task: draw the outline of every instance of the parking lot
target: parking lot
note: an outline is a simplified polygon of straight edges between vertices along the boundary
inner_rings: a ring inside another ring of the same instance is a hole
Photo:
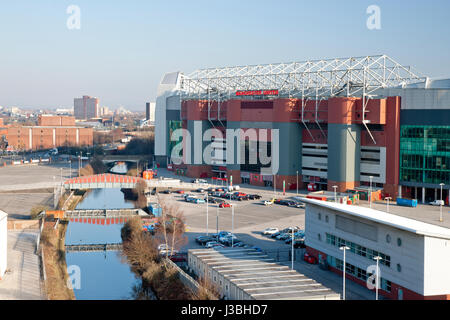
[[[208,210],[208,220],[207,215],[206,204],[198,204],[185,202],[183,195],[173,193],[168,195],[160,193],[160,197],[169,204],[179,205],[183,210],[186,219],[187,229],[186,235],[189,241],[185,248],[196,248],[200,247],[195,241],[195,237],[206,233],[207,223],[209,233],[215,233],[219,231],[233,231],[237,238],[247,244],[256,246],[266,250],[289,250],[290,246],[281,241],[262,235],[261,231],[268,227],[275,227],[281,229],[292,226],[297,226],[301,229],[304,229],[304,217],[305,213],[304,209],[274,204],[267,206],[263,205],[263,200],[270,200],[268,197],[258,200],[234,201],[226,200],[234,206],[234,219],[233,218],[231,208],[219,208],[217,204],[213,204],[209,203]],[[198,193],[197,196],[204,198],[202,194]],[[234,220],[234,230],[231,228]],[[193,192],[193,196],[197,193]]]

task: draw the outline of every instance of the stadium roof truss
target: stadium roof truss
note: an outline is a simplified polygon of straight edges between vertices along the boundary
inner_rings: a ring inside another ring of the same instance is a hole
[[[235,95],[236,91],[245,90],[278,89],[281,96],[303,98],[325,98],[342,95],[347,96],[359,96],[368,95],[381,88],[396,87],[425,81],[426,77],[414,72],[411,67],[401,65],[386,55],[343,58],[286,63],[201,69],[183,77],[183,99],[206,98],[213,93],[230,98]]]
[[[303,119],[304,108],[308,100],[316,100],[316,123],[320,126],[318,119],[318,108],[320,101],[332,97],[340,96],[353,97],[363,97],[363,118],[362,123],[367,127],[365,117],[366,107],[370,99],[380,89],[396,87],[403,87],[410,84],[424,82],[428,78],[412,70],[410,66],[401,65],[386,55],[371,56],[342,58],[285,63],[201,69],[182,77],[181,100],[200,99],[208,100],[210,105],[212,101],[218,101],[220,109],[220,102],[234,98],[237,91],[278,89],[279,97],[302,99],[301,119],[307,129],[307,127]],[[369,131],[371,138],[375,141]]]

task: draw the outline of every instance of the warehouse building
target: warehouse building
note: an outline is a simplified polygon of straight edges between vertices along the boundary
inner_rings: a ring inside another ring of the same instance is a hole
[[[429,300],[433,299],[446,300],[450,299],[450,278],[447,273],[450,268],[450,229],[403,217],[367,208],[309,199],[303,199],[307,203],[305,221],[305,239],[306,251],[321,261],[326,261],[332,271],[342,275],[343,265],[343,251],[339,248],[346,245],[349,249],[346,253],[346,277],[366,287],[368,279],[376,270],[374,256],[382,257],[379,263],[380,273],[380,294],[390,299],[409,300]],[[374,276],[368,281],[373,284]]]
[[[155,151],[156,161],[163,167],[169,164],[179,172],[191,177],[226,177],[236,183],[249,183],[253,185],[290,189],[305,188],[312,184],[315,189],[333,191],[335,185],[339,193],[366,185],[383,189],[383,195],[395,198],[401,195],[427,200],[440,198],[439,185],[444,182],[443,198],[447,196],[450,185],[450,80],[432,80],[416,72],[410,67],[401,65],[385,55],[262,65],[204,69],[185,75],[179,72],[165,74],[158,88],[156,106]],[[205,136],[210,128],[215,134]],[[184,128],[182,136],[175,134]]]
[[[38,118],[38,126],[8,126],[7,137],[8,146],[15,150],[42,150],[65,146],[89,146],[93,145],[93,128],[79,127],[75,125],[75,118],[68,116],[45,116],[43,115]]]
[[[188,251],[188,261],[189,267],[199,278],[208,280],[219,292],[221,296],[229,300],[340,300],[340,295],[309,278],[284,266],[277,264],[265,254],[259,252],[253,249],[235,249],[193,249]]]

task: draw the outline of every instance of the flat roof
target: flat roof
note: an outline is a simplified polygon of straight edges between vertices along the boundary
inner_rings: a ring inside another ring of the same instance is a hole
[[[5,212],[1,210],[0,211],[0,220],[2,220],[8,216],[9,215]]]
[[[448,228],[438,226],[424,222],[408,218],[385,212],[373,209],[355,205],[348,205],[305,198],[301,200],[306,203],[344,213],[363,219],[372,221],[416,234],[439,238],[450,239],[450,229]]]
[[[230,248],[218,248],[216,249],[193,249],[189,250],[189,254],[197,257],[211,269],[216,271],[229,281],[245,292],[253,298],[259,300],[282,300],[286,299],[293,300],[313,300],[340,299],[340,295],[312,279],[296,271],[292,270],[287,266],[276,263],[273,259],[268,258],[265,254],[252,249]]]

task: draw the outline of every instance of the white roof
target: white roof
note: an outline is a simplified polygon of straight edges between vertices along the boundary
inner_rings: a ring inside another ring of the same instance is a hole
[[[316,205],[351,215],[360,218],[372,221],[410,232],[415,234],[439,238],[450,239],[450,229],[434,225],[420,221],[376,210],[369,208],[359,206],[342,204],[311,199],[302,198],[305,203]]]
[[[7,217],[8,214],[5,212],[1,210],[0,211],[0,220],[2,220]]]

